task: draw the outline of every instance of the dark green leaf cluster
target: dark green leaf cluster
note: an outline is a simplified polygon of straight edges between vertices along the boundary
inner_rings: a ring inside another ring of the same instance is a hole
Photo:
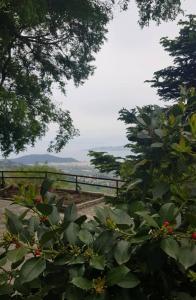
[[[101,173],[114,173],[117,175],[121,174],[120,173],[121,163],[123,159],[120,157],[115,157],[112,155],[108,154],[105,152],[89,151],[88,156],[92,157],[91,158],[90,163],[94,165]]]
[[[142,27],[148,25],[150,21],[155,21],[158,25],[162,21],[175,20],[175,19],[180,12],[182,12],[181,5],[181,0],[163,0],[165,1],[159,0],[136,0],[137,5],[139,10],[139,15],[140,19],[139,22]]]
[[[193,299],[196,292],[195,286],[196,268],[196,247],[194,235],[195,217],[187,218],[185,210],[171,202],[160,204],[155,211],[152,206],[138,200],[132,204],[130,214],[121,209],[105,207],[97,209],[95,218],[89,222],[85,216],[78,216],[75,205],[67,207],[62,215],[59,211],[61,204],[55,196],[47,191],[45,187],[51,185],[46,180],[42,187],[42,196],[32,195],[26,198],[22,197],[17,199],[17,203],[27,208],[20,216],[6,209],[7,229],[1,241],[0,270],[0,295],[5,299],[28,300],[32,299],[45,300],[55,299],[76,300],[104,300],[131,299],[136,300],[141,299],[148,300],[160,299],[164,300],[183,299]]]
[[[6,211],[7,229],[1,242],[0,269],[0,295],[5,299],[40,299],[48,300],[52,299],[81,300],[137,299],[152,300],[158,299],[167,300],[194,299],[196,292],[195,286],[196,274],[196,195],[195,191],[196,173],[196,116],[195,112],[196,98],[195,89],[188,91],[183,91],[181,102],[167,108],[160,108],[156,106],[149,106],[132,111],[122,110],[120,117],[128,126],[127,133],[131,148],[134,154],[131,161],[131,173],[129,179],[120,196],[121,204],[117,204],[115,209],[108,207],[97,209],[96,215],[92,221],[86,220],[86,216],[78,216],[74,206],[67,207],[63,214],[59,213],[63,203],[48,191],[52,183],[45,180],[41,188],[40,195],[35,195],[36,189],[31,189],[16,199],[17,203],[27,208],[21,215],[17,215],[10,211]]]
[[[69,112],[56,108],[52,101],[52,90],[55,82],[64,93],[67,80],[73,80],[77,86],[93,73],[94,67],[91,63],[94,59],[94,55],[100,48],[105,39],[106,25],[111,17],[111,7],[100,1],[50,1],[46,0],[38,1],[27,0],[29,1],[7,1],[2,3],[0,13],[0,117],[1,121],[0,132],[0,138],[1,151],[5,156],[12,152],[18,152],[23,150],[26,145],[30,144],[34,145],[35,141],[46,134],[48,123],[56,123],[59,127],[55,142],[50,145],[50,150],[59,151],[76,133]]]
[[[59,129],[55,139],[49,146],[49,150],[54,150],[57,152],[61,150],[65,146],[69,139],[73,137],[79,133],[74,127],[69,111],[63,111],[62,109],[58,108],[51,102],[50,98],[41,93],[34,98],[34,94],[36,91],[32,85],[32,90],[26,93],[28,95],[17,95],[13,92],[6,91],[5,87],[0,88],[0,152],[6,157],[12,152],[17,153],[25,149],[26,145],[31,144],[33,147],[37,139],[44,136],[48,128],[49,123],[53,123],[59,126]],[[24,89],[28,89],[27,84]]]
[[[121,110],[120,115],[120,119],[124,121],[128,126],[127,131],[127,137],[129,142],[128,146],[132,152],[132,171],[129,176],[128,180],[136,180],[137,183],[135,187],[136,191],[135,197],[141,196],[147,201],[153,198],[155,203],[161,199],[165,201],[171,200],[177,203],[181,203],[182,199],[195,199],[194,184],[196,180],[196,159],[195,155],[196,149],[195,123],[196,99],[196,94],[194,89],[187,92],[185,91],[179,103],[169,107],[163,108],[155,106],[147,106],[129,111],[125,109]],[[131,198],[134,199],[133,187],[131,184]],[[142,182],[137,181],[138,177]]]
[[[162,99],[166,101],[171,100],[180,100],[180,86],[183,86],[187,88],[196,87],[196,28],[196,16],[190,15],[186,21],[180,21],[178,25],[182,27],[179,33],[179,36],[174,39],[170,39],[167,37],[161,38],[161,44],[164,48],[174,60],[174,65],[163,69],[156,72],[154,74],[153,80],[147,82],[152,83],[152,87],[156,88],[158,94]]]
[[[34,79],[34,85],[37,86],[37,94],[40,89],[46,93],[51,91],[52,82],[58,82],[63,90],[66,80],[73,79],[77,85],[91,74],[94,68],[89,63],[94,60],[92,54],[98,51],[103,42],[106,31],[105,25],[107,24],[110,16],[109,6],[98,2],[86,1],[49,1],[45,0],[39,1],[33,1],[29,0],[24,3],[23,1],[6,1],[6,5],[0,11],[1,27],[0,33],[1,39],[1,85],[7,86],[11,87],[16,92],[22,92],[23,85],[29,87],[28,79]],[[26,79],[26,84],[21,82]],[[15,86],[11,85],[16,82]]]

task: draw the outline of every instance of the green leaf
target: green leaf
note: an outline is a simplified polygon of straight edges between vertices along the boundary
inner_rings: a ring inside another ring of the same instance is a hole
[[[0,259],[0,267],[4,266],[7,262],[7,258],[5,257],[4,257]]]
[[[98,256],[93,256],[90,260],[90,266],[95,269],[102,270],[104,270],[105,266],[105,260],[104,256],[100,256],[96,255]]]
[[[186,214],[186,218],[189,223],[194,228],[195,227],[196,229],[196,212],[195,211],[193,212],[189,212]]]
[[[143,130],[138,133],[137,134],[137,138],[140,139],[151,139],[151,136],[149,134],[147,130]]]
[[[186,293],[181,292],[174,295],[177,297],[174,299],[179,300],[195,300],[196,298],[191,296],[192,295],[190,295]]]
[[[135,213],[140,216],[141,216],[150,227],[159,228],[159,226],[152,216],[151,216],[145,211],[142,212],[140,211]]]
[[[96,221],[95,220],[91,220],[87,222],[84,222],[81,226],[82,229],[86,229],[91,232],[94,233],[96,230],[98,225]],[[74,222],[78,224],[78,219]]]
[[[140,211],[144,211],[145,207],[145,204],[141,201],[134,201],[130,203],[129,203],[127,207],[127,208],[132,216],[133,215],[135,214],[133,213]]]
[[[138,161],[140,162],[135,163],[133,169],[132,170],[132,174],[136,173],[138,169],[140,169],[144,167],[144,165],[146,165],[149,161],[147,159],[143,159],[143,160]]]
[[[53,263],[55,264],[53,265],[62,266],[68,264],[70,258],[69,255],[65,254],[61,254],[59,255],[55,258]]]
[[[19,218],[21,221],[26,217],[27,213],[31,210],[29,208],[27,209],[19,215]]]
[[[178,259],[179,251],[179,246],[175,239],[171,238],[168,238],[161,241],[161,249],[169,256],[175,259],[176,260]]]
[[[163,195],[167,193],[169,189],[169,187],[168,183],[163,182],[159,182],[152,190],[153,195],[153,199],[156,200],[156,199],[160,199],[164,196]]]
[[[79,225],[80,227],[83,223],[84,225],[86,220],[87,220],[87,216],[85,215],[83,215],[79,217],[75,220],[75,223]]]
[[[43,296],[42,296],[41,292],[36,293],[35,295],[31,295],[26,298],[26,300],[43,300]]]
[[[145,122],[141,117],[137,116],[136,118],[139,123],[145,126],[146,126],[146,123]]]
[[[51,231],[47,231],[42,235],[40,240],[40,244],[43,245],[49,242],[50,241],[51,241],[56,238],[56,232],[52,230]]]
[[[23,259],[17,261],[17,262],[11,264],[11,268],[14,269],[18,269],[19,266],[22,265],[23,261],[24,263],[25,257],[21,258]]]
[[[69,260],[68,265],[75,265],[84,264],[85,262],[85,261],[84,257],[80,256],[74,257],[74,256],[70,259]]]
[[[5,272],[0,272],[0,287],[8,282],[9,278],[9,274]]]
[[[84,276],[85,270],[85,265],[75,265],[77,266],[73,266],[69,268],[69,275],[71,279],[75,278],[76,277],[80,277]]]
[[[68,226],[65,231],[65,236],[67,240],[70,244],[75,244],[78,239],[79,227],[76,223],[72,222],[68,225]]]
[[[36,230],[38,229],[39,225],[39,218],[37,216],[33,216],[29,219],[29,223],[27,229],[30,235],[33,236]]]
[[[8,260],[12,262],[13,263],[15,263],[21,260],[28,252],[28,250],[24,247],[19,247],[21,248],[11,250],[7,252],[7,256]]]
[[[62,296],[62,300],[79,300],[81,298],[82,300],[83,293],[86,291],[81,291],[81,288],[80,290],[75,288],[76,287],[72,285],[68,285],[66,289],[66,298],[63,298]]]
[[[52,206],[52,211],[50,215],[48,217],[49,222],[53,225],[57,225],[58,224],[60,220],[60,216],[58,210],[56,206]]]
[[[88,231],[84,229],[83,229],[79,231],[78,236],[79,238],[83,243],[88,245],[92,243],[93,242],[93,238],[91,233]]]
[[[192,248],[191,246],[189,247],[180,247],[178,257],[179,262],[183,265],[185,269],[187,269],[192,266],[196,264],[196,247],[195,244]]]
[[[115,239],[114,237],[109,230],[105,230],[98,236],[94,243],[94,247],[95,249],[98,253],[102,253],[104,256],[107,253],[109,253],[113,247],[115,243]]]
[[[88,290],[92,288],[92,282],[85,278],[81,277],[76,277],[72,279],[71,283],[78,287],[79,288],[83,289],[84,290]]]
[[[0,287],[0,295],[5,295],[7,295],[11,294],[11,293],[13,289],[14,288],[10,285],[6,284],[2,285]],[[6,299],[6,298],[4,298],[5,296],[2,298],[4,299]],[[8,299],[9,299],[11,298],[7,298]]]
[[[74,222],[77,218],[77,209],[75,204],[73,204],[69,205],[65,210],[64,215],[64,220],[65,224],[67,222]]]
[[[23,283],[30,282],[36,278],[45,270],[46,266],[46,261],[41,258],[31,258],[23,264],[21,270],[20,269],[21,282]]]
[[[163,143],[155,142],[157,143],[152,143],[151,146],[151,148],[162,148],[164,144]]]
[[[165,220],[171,221],[174,221],[174,217],[177,211],[177,207],[173,204],[175,203],[167,203],[163,205],[162,205],[160,209],[159,213],[163,222]]]
[[[51,214],[53,209],[51,205],[43,203],[38,203],[40,204],[36,205],[37,210],[43,214],[43,215],[48,216]]]
[[[129,250],[130,245],[128,241],[122,240],[118,242],[115,248],[114,252],[114,256],[118,264],[121,265],[129,261],[131,254]]]
[[[192,117],[189,117],[188,122],[190,126],[193,137],[196,138],[196,113],[194,113],[190,116]]]
[[[116,285],[120,286],[122,288],[135,288],[140,282],[140,281],[135,275],[130,272],[123,278],[123,280]]]
[[[129,191],[133,189],[139,184],[142,182],[142,179],[137,179],[135,180],[128,185],[127,187],[127,191]]]
[[[48,191],[50,187],[51,188],[54,181],[50,179],[46,178],[47,179],[44,179],[41,186],[40,193],[42,197],[46,197],[45,196]]]
[[[154,130],[155,134],[161,138],[165,135],[165,134],[164,130],[163,130],[159,128]]]
[[[109,214],[110,208],[106,207],[101,207],[97,206],[99,207],[95,207],[95,212],[96,214],[95,219],[99,222],[105,224],[106,224],[106,221],[109,216]]]
[[[108,273],[107,278],[108,285],[111,286],[119,283],[122,282],[125,277],[129,272],[130,271],[126,266],[122,265],[120,266],[119,266],[115,268],[114,268]]]
[[[191,245],[188,247],[180,247],[177,242],[173,239],[171,238],[167,238],[161,242],[161,247],[164,252],[176,260],[177,260],[183,265],[185,269],[187,269],[192,266],[196,264],[196,247],[194,244],[193,246]]]
[[[109,215],[112,220],[118,225],[123,225],[134,226],[134,224],[133,219],[127,214],[129,213],[127,213],[121,209],[113,209],[115,210],[110,210],[110,211]]]
[[[12,234],[16,235],[20,234],[23,230],[23,226],[21,221],[19,220],[18,216],[9,210],[7,209],[5,209],[5,214],[7,218],[7,222],[6,225],[8,229]]]
[[[189,145],[187,140],[183,137],[181,137],[179,143],[177,144],[178,143],[174,143],[170,146],[176,151],[182,153],[191,153],[191,149],[192,150],[190,145]]]

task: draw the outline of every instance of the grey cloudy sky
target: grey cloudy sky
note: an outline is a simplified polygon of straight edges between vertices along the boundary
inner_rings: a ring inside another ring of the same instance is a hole
[[[102,49],[96,56],[95,64],[97,68],[93,76],[82,86],[76,88],[69,82],[67,86],[67,94],[66,98],[57,91],[53,95],[62,106],[70,111],[75,125],[80,131],[80,137],[73,139],[69,144],[59,155],[61,156],[70,155],[74,156],[74,153],[83,149],[88,149],[93,147],[122,145],[126,143],[125,130],[123,123],[117,120],[118,116],[118,111],[122,108],[133,108],[137,105],[141,106],[147,104],[160,103],[155,91],[144,81],[152,78],[153,72],[167,66],[172,62],[168,55],[162,48],[159,43],[160,38],[164,36],[175,37],[178,33],[179,29],[176,24],[180,17],[176,21],[167,23],[157,26],[152,23],[146,29],[141,29],[138,24],[138,17],[137,10],[132,0],[129,10],[125,12],[116,12],[115,18],[109,25],[109,31],[107,37],[107,42],[103,45]],[[27,151],[21,154],[38,153],[45,153],[49,142],[56,130],[51,126],[49,132],[45,138],[38,142],[34,148],[28,147]],[[188,0],[184,2],[185,14],[196,14],[196,0]]]

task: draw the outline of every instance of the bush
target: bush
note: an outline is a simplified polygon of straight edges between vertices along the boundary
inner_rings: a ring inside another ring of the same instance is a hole
[[[28,209],[19,216],[6,209],[7,229],[1,243],[0,270],[0,294],[3,299],[48,300],[52,299],[81,300],[184,300],[195,300],[196,290],[196,201],[195,180],[196,118],[195,110],[196,98],[194,90],[185,95],[183,101],[167,109],[158,109],[154,107],[139,109],[130,115],[127,111],[123,111],[123,116],[127,122],[136,124],[128,129],[129,138],[135,141],[134,147],[136,156],[132,166],[132,179],[124,188],[121,197],[120,208],[111,208],[107,207],[97,210],[95,218],[89,222],[85,216],[78,216],[74,205],[66,209],[63,216],[58,211],[60,204],[54,195],[48,192],[49,185],[45,181],[41,189],[41,195],[18,199],[18,204],[22,205]]]
[[[1,243],[0,270],[0,294],[3,299],[65,299],[69,300],[80,299],[90,300],[113,299],[192,299],[196,292],[195,284],[196,278],[195,266],[196,260],[196,233],[190,225],[184,225],[185,217],[182,210],[177,207],[172,203],[163,204],[156,213],[152,214],[145,206],[138,202],[132,210],[132,217],[123,210],[107,208],[98,209],[95,219],[87,222],[85,216],[78,217],[75,206],[70,206],[66,209],[63,218],[58,212],[58,202],[54,203],[54,197],[48,192],[46,196],[38,196],[33,199],[21,199],[19,203],[27,208],[21,215],[17,215],[6,209],[7,225],[7,231],[4,235]]]

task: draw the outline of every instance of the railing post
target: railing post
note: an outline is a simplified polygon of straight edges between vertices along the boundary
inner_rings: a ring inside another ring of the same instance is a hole
[[[116,180],[116,194],[118,198],[119,192],[119,187],[118,180]]]
[[[75,189],[77,193],[78,191],[78,176],[76,174],[76,182],[75,180],[76,185],[76,189]]]
[[[1,175],[1,187],[4,188],[5,186],[4,172],[2,170]]]

